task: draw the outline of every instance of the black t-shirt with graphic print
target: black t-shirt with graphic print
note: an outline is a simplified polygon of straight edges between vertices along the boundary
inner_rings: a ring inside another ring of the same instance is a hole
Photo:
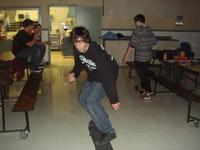
[[[88,49],[85,53],[81,53],[75,48],[74,47],[74,52],[75,64],[73,70],[70,72],[74,72],[76,78],[79,76],[81,71],[85,69],[88,74],[88,78],[86,79],[90,82],[94,82],[94,81],[102,83],[103,86],[109,99],[111,104],[113,104],[119,102],[119,101],[116,84],[117,79],[118,75],[118,65],[115,59],[110,55],[99,45],[95,42],[91,42]]]

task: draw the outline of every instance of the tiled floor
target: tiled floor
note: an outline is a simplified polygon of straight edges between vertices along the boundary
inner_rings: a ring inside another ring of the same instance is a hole
[[[127,78],[127,70],[121,68],[118,83],[119,94],[121,102],[121,110],[116,113],[111,108],[106,98],[105,101],[105,107],[109,114],[113,124],[117,131],[118,138],[112,142],[114,150],[200,150],[200,128],[196,128],[191,124],[186,124],[186,113],[187,103],[179,97],[173,94],[166,94],[158,95],[153,98],[153,102],[149,104],[144,104],[138,94],[133,89],[134,84],[136,84],[136,80],[131,80]],[[0,150],[94,150],[93,144],[88,132],[88,128],[89,116],[80,106],[77,100],[78,95],[86,75],[83,73],[76,83],[69,84],[68,82],[65,82],[65,74],[71,70],[72,62],[64,65],[51,65],[45,69],[37,102],[34,111],[30,112],[31,132],[26,140],[20,139],[18,133],[0,134]],[[7,125],[11,128],[15,126],[22,127],[24,126],[23,114],[19,113],[12,113],[8,110],[12,107],[12,102],[7,103]],[[11,88],[12,96],[18,95],[21,86],[25,82],[16,82]],[[200,105],[195,105],[193,112],[200,116]]]

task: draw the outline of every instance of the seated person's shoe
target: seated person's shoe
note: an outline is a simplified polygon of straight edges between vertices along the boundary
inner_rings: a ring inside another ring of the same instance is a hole
[[[41,71],[44,67],[44,65],[40,64],[37,68],[37,69],[41,69]]]
[[[43,65],[45,64],[45,61],[43,60],[41,60],[40,64]]]
[[[41,69],[37,69],[35,70],[31,70],[31,73],[41,73],[43,71]]]
[[[115,139],[116,138],[116,134],[114,133],[103,133],[100,137],[96,142],[97,145],[103,145]]]

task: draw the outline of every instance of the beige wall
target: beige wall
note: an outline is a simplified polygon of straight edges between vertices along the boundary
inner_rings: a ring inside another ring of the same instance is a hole
[[[158,0],[117,0],[117,4],[115,0],[105,0],[104,11],[104,16],[102,19],[102,27],[105,28],[131,28],[133,25],[132,16],[134,16],[139,13],[143,13],[146,16],[147,22],[152,28],[157,29],[170,29],[185,30],[183,29],[190,30],[200,30],[200,20],[197,14],[199,14],[200,12],[199,5],[200,7],[200,1],[198,0],[164,0],[166,1]],[[175,17],[180,15],[184,17],[184,26],[180,27],[176,27],[175,24]]]
[[[158,0],[104,0],[105,5],[104,6],[104,17],[102,17],[102,28],[125,28],[129,29],[133,27],[132,15],[133,17],[138,13],[142,13],[146,16],[147,20],[147,24],[148,24],[154,29],[162,29],[193,30],[200,30],[200,20],[198,16],[200,13],[199,5],[200,7],[200,0],[164,0],[166,1]],[[89,6],[102,6],[102,0],[1,0],[0,7],[9,6],[39,6],[41,9],[41,15],[43,28],[48,28],[48,5],[53,4],[71,4]],[[181,14],[184,18],[184,27],[175,27],[175,17]]]
[[[16,13],[15,21],[19,21],[18,15],[20,14],[24,14],[24,15],[26,19],[26,15],[29,19],[29,17],[34,21],[38,21],[39,20],[38,15],[38,11],[36,10],[29,10],[28,14],[27,11],[28,10],[17,10]]]

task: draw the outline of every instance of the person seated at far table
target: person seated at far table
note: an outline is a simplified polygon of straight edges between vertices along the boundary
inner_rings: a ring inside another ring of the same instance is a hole
[[[38,41],[38,39],[41,34],[34,34],[34,36],[31,36],[30,33],[33,29],[33,21],[29,19],[25,19],[23,22],[23,28],[20,30],[18,32],[14,37],[12,45],[12,52],[17,59],[26,59],[29,57],[31,57],[30,68],[31,72],[36,73],[40,73],[44,67],[41,65],[45,50],[45,46],[37,43]]]

